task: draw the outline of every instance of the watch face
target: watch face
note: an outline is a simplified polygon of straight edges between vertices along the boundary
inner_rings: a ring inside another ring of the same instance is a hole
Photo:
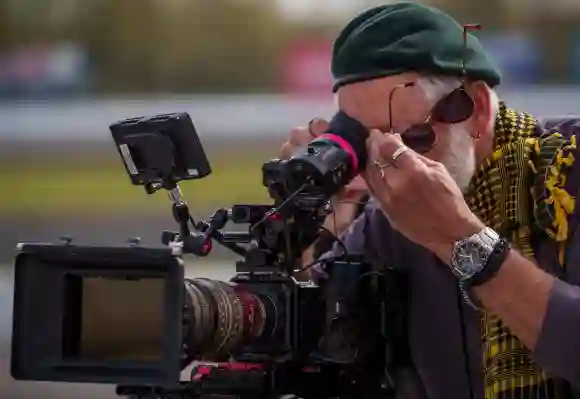
[[[482,269],[488,256],[486,249],[476,242],[470,241],[466,241],[459,244],[454,252],[452,263],[454,269],[460,278],[465,279],[472,277]]]

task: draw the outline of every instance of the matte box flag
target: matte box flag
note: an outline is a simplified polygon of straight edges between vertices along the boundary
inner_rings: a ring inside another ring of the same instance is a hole
[[[285,93],[293,95],[304,96],[328,96],[332,95],[332,77],[330,68],[332,55],[332,39],[328,38],[310,37],[297,39],[290,42],[283,53],[282,61],[283,81],[283,89]]]

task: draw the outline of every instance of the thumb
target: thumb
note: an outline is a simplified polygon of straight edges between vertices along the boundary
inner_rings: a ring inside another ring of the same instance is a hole
[[[322,134],[328,130],[329,124],[325,119],[318,117],[314,117],[309,121],[308,126],[308,130],[311,135],[315,137],[316,137]]]

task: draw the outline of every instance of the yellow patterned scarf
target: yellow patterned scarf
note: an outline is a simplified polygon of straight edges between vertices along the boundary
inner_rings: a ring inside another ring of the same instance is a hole
[[[473,212],[490,227],[509,238],[513,245],[525,256],[533,260],[534,252],[531,241],[531,235],[545,234],[560,245],[559,262],[564,267],[564,249],[568,236],[568,216],[574,211],[575,201],[564,189],[567,170],[574,161],[572,152],[576,147],[575,136],[567,140],[558,133],[553,131],[537,135],[538,121],[530,115],[509,110],[502,102],[496,122],[495,150],[479,169],[471,181],[466,200]],[[484,355],[484,384],[486,399],[512,398],[527,399],[562,398],[566,387],[562,382],[547,375],[533,360],[529,351],[493,313],[482,311],[482,335]]]

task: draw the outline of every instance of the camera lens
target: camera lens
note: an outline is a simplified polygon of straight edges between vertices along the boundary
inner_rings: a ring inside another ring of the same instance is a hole
[[[226,360],[231,353],[256,339],[267,336],[271,336],[276,330],[278,317],[275,303],[270,297],[252,293],[246,290],[243,286],[235,285],[220,281],[203,278],[185,279],[185,316],[186,328],[184,332],[184,349],[188,360],[200,360],[217,361]]]

